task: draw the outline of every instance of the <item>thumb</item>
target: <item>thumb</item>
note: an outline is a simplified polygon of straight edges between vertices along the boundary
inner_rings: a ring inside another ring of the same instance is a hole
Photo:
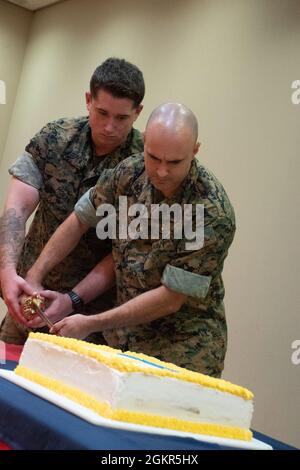
[[[57,298],[57,292],[49,290],[44,290],[39,293],[39,294],[46,299],[53,301]]]
[[[62,328],[64,324],[64,320],[62,320],[54,324],[52,328],[50,329],[50,333],[53,334],[59,334],[60,329]]]
[[[32,287],[24,280],[23,280],[20,286],[25,294],[31,296],[35,294],[36,292],[36,290]]]
[[[44,314],[51,319],[51,316],[56,314],[57,312],[57,307],[55,306],[55,302],[53,302],[44,310]]]

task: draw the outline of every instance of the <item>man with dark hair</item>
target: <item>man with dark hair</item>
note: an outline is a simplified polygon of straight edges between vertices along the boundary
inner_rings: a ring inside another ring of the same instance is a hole
[[[56,229],[71,213],[76,202],[90,187],[94,186],[104,170],[113,168],[124,159],[133,154],[143,150],[143,140],[140,132],[131,127],[141,111],[145,88],[142,73],[136,66],[122,59],[109,58],[96,69],[90,81],[90,91],[86,93],[87,117],[60,120],[49,123],[31,139],[25,150],[9,170],[12,179],[3,214],[0,220],[0,278],[2,294],[9,311],[1,325],[0,340],[10,343],[24,343],[29,332],[22,324],[23,318],[19,303],[19,297],[23,292],[30,295],[42,286],[31,284],[29,277],[23,279],[49,239]],[[43,286],[51,290],[68,291],[102,259],[107,271],[113,269],[110,253],[112,245],[106,241],[100,241],[93,230],[89,230],[74,251],[48,275]],[[110,290],[108,294],[85,307],[85,313],[106,310],[111,306],[114,298],[114,292]],[[37,207],[37,210],[28,233],[25,238],[25,223]],[[80,308],[77,297],[70,293],[70,299],[76,311]]]
[[[145,94],[145,87],[142,73],[136,66],[122,59],[108,58],[105,63],[97,67],[90,80],[90,91],[93,98],[97,96],[98,91],[101,89],[108,91],[114,96],[120,98],[128,98],[132,100],[135,107],[139,106]]]

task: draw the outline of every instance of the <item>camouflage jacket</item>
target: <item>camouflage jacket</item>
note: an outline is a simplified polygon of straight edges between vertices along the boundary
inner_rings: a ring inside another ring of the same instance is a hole
[[[139,202],[150,208],[151,204],[164,203],[171,205],[178,202],[183,209],[184,204],[191,204],[193,208],[192,217],[195,218],[194,206],[201,203],[204,207],[204,243],[202,248],[190,251],[186,249],[186,239],[162,238],[162,231],[158,240],[144,239],[121,239],[117,237],[113,242],[113,254],[116,266],[118,299],[119,305],[145,292],[158,287],[163,284],[172,290],[188,295],[187,300],[177,312],[146,324],[117,330],[119,345],[123,348],[151,355],[176,364],[211,375],[220,376],[222,370],[226,350],[227,334],[223,302],[224,288],[221,275],[224,261],[235,233],[235,219],[233,209],[224,189],[215,176],[195,160],[179,192],[173,198],[167,199],[153,187],[145,172],[143,155],[141,154],[123,162],[114,169],[103,173],[96,186],[78,201],[75,210],[80,220],[95,227],[99,221],[99,217],[95,215],[95,208],[104,203],[113,204],[117,209],[119,196],[127,196],[128,207]],[[116,212],[118,223],[120,218],[120,212],[118,208]],[[128,224],[133,220],[128,216]],[[171,215],[171,224],[175,222]]]
[[[133,154],[143,150],[143,140],[139,131],[132,129],[125,143],[112,153],[101,157],[94,156],[91,138],[91,132],[87,117],[71,119],[62,119],[48,124],[31,139],[24,152],[10,168],[9,173],[23,182],[33,186],[39,190],[40,202],[26,238],[18,266],[18,270],[23,277],[39,255],[48,240],[57,228],[71,213],[77,200],[90,188],[95,185],[103,170],[113,168],[124,159]],[[83,237],[75,250],[48,275],[44,282],[44,286],[49,289],[61,291],[73,288],[97,263],[102,257],[111,251],[111,241],[101,241],[97,238],[94,230],[89,230]]]

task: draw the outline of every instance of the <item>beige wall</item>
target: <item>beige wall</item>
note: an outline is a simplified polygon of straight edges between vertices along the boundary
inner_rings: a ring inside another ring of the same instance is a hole
[[[5,83],[6,95],[6,104],[0,104],[0,162],[5,144],[18,86],[28,36],[32,13],[21,8],[4,1],[0,0],[0,80]]]
[[[137,124],[142,129],[151,109],[161,101],[172,100],[182,101],[193,109],[199,117],[201,146],[199,157],[222,181],[236,209],[237,235],[225,267],[226,303],[229,328],[229,346],[224,377],[248,387],[255,392],[255,410],[253,428],[300,447],[299,431],[300,409],[300,367],[291,363],[291,342],[300,337],[299,302],[299,196],[297,176],[300,138],[299,128],[300,106],[291,104],[291,82],[300,78],[300,13],[298,0],[262,0],[154,0],[142,2],[138,0],[85,1],[71,0],[38,12],[34,16],[19,88],[0,173],[0,188],[7,186],[6,169],[22,149],[31,135],[50,119],[85,113],[84,95],[90,75],[97,64],[110,55],[123,56],[139,65],[144,72],[147,85],[144,113]]]

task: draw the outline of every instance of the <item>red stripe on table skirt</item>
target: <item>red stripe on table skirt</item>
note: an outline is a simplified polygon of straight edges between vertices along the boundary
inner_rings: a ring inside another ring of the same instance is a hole
[[[12,450],[12,448],[3,442],[0,442],[0,451],[3,450]]]
[[[7,360],[19,362],[19,358],[23,348],[23,345],[7,344],[5,344],[5,359]]]
[[[18,361],[23,348],[23,345],[5,344],[5,356],[3,359],[3,350],[1,350],[1,359],[2,359],[19,362]],[[0,451],[11,450],[13,449],[9,446],[9,445],[2,441],[0,441]]]

